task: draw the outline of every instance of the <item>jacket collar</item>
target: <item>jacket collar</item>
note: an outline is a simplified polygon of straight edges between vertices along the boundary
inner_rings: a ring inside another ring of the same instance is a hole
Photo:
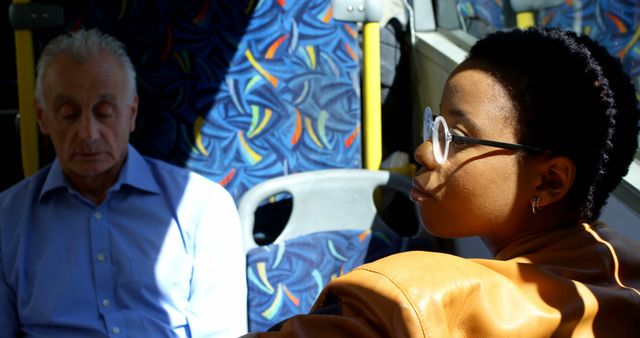
[[[519,238],[507,245],[496,254],[495,258],[499,260],[508,260],[517,257],[521,257],[530,254],[538,252],[545,248],[556,246],[560,249],[563,245],[558,243],[565,239],[587,233],[583,225],[572,226],[552,229],[539,233],[533,234]],[[604,224],[599,222],[593,225],[596,226],[605,226]]]

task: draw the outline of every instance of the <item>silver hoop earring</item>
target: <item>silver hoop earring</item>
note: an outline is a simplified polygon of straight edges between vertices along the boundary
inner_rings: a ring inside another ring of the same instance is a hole
[[[532,212],[535,216],[541,208],[539,206],[540,200],[541,202],[541,197],[539,196],[534,196],[531,201],[531,204]]]

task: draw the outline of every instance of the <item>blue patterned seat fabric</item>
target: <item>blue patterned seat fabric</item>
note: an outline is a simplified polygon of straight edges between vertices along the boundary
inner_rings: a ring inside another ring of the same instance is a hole
[[[140,103],[136,129],[131,142],[143,153],[193,170],[223,185],[238,201],[245,191],[264,180],[291,173],[332,168],[361,168],[359,49],[356,24],[334,21],[332,0],[306,0],[302,1],[268,0],[217,1],[207,0],[142,0],[128,1],[64,0],[65,25],[33,32],[36,53],[53,37],[66,31],[97,27],[123,41],[137,71]]]
[[[257,247],[247,252],[247,265],[249,312],[249,330],[253,332],[265,331],[274,325],[294,315],[307,313],[324,286],[333,279],[342,275],[362,264],[393,253],[417,249],[428,250],[433,248],[429,242],[402,237],[381,231],[344,230],[340,231],[319,232],[287,240],[281,243]]]
[[[579,1],[562,1],[560,5],[551,7],[536,12],[536,24],[543,26],[556,26],[586,34],[603,45],[614,55],[618,56],[621,60],[624,68],[629,74],[640,94],[640,8],[637,1],[597,0],[583,0]],[[461,0],[457,6],[460,16],[465,19],[479,21],[486,30],[491,31],[505,28],[505,23],[501,1],[489,0]]]

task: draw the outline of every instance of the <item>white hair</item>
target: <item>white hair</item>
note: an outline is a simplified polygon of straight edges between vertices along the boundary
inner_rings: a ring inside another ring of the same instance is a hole
[[[37,73],[35,89],[35,98],[40,105],[44,106],[43,87],[44,74],[50,66],[53,59],[62,54],[66,54],[75,58],[82,63],[88,57],[94,56],[102,52],[106,53],[113,56],[120,61],[123,66],[128,78],[129,100],[130,102],[136,94],[136,74],[134,68],[123,43],[119,41],[113,36],[103,33],[97,28],[86,30],[81,28],[77,31],[61,35],[51,40],[41,53],[36,69]]]

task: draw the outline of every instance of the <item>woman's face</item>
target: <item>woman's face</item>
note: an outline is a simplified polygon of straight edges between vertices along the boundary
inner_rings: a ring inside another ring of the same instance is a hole
[[[514,151],[486,146],[450,143],[448,158],[441,166],[433,159],[432,142],[428,141],[419,146],[415,152],[415,158],[422,166],[415,176],[411,199],[418,204],[422,221],[427,230],[433,235],[452,238],[476,235],[501,238],[510,235],[511,227],[516,227],[521,221],[529,202],[530,194],[523,187],[529,185],[524,179],[523,168],[520,155]],[[516,114],[514,107],[506,91],[497,80],[486,72],[463,63],[452,75],[445,85],[440,104],[440,115],[444,117],[453,134],[509,143],[517,143]]]

